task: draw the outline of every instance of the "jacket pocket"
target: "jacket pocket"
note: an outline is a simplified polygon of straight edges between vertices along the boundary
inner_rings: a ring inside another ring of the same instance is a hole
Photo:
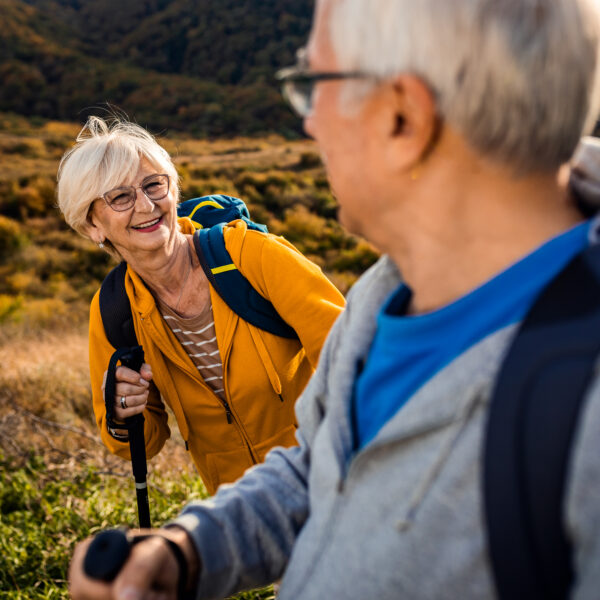
[[[227,483],[232,483],[242,476],[246,469],[252,466],[254,462],[247,448],[246,447],[229,451],[210,453],[206,453],[206,464],[208,472],[208,481],[204,480],[206,486],[210,494],[214,493],[220,484]]]
[[[295,424],[291,424],[266,440],[256,445],[254,449],[258,457],[259,462],[263,462],[268,452],[273,448],[277,446],[290,447],[296,445],[298,443],[295,437],[296,426]]]

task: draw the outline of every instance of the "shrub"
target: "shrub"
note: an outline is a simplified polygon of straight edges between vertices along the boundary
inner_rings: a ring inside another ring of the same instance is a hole
[[[360,239],[355,248],[341,251],[338,258],[333,262],[332,267],[339,271],[351,271],[359,275],[372,265],[377,259],[379,255],[370,244]]]
[[[20,323],[28,330],[53,329],[63,327],[69,328],[81,321],[82,310],[79,306],[74,312],[71,307],[60,298],[28,299],[22,295],[17,296],[4,294],[0,294],[0,323]]]
[[[23,229],[17,221],[0,215],[0,261],[5,261],[26,244],[27,238]]]
[[[45,156],[45,147],[43,142],[38,139],[29,139],[25,140],[12,142],[4,142],[0,148],[3,153],[14,155],[20,155],[29,158],[37,158]]]
[[[23,305],[23,298],[19,296],[0,294],[0,324],[4,323],[10,320],[11,321],[15,320],[19,315]]]
[[[63,300],[56,298],[48,298],[44,299],[34,299],[25,303],[22,308],[23,320],[32,329],[56,326],[62,324],[69,325],[69,316],[70,312],[69,307]]]
[[[16,191],[16,199],[20,206],[21,211],[28,217],[35,216],[44,216],[55,212],[55,187],[51,180],[44,178],[24,178],[21,182],[20,186]]]
[[[213,194],[222,194],[235,196],[239,195],[234,185],[230,180],[213,177],[211,178],[182,187],[182,199],[188,199],[190,198]]]
[[[281,233],[293,243],[301,242],[305,242],[310,239],[317,239],[322,237],[325,232],[326,227],[326,223],[321,217],[309,212],[304,206],[300,205],[286,211]]]
[[[34,294],[39,291],[42,284],[34,269],[31,268],[26,270],[19,270],[7,276],[6,281],[11,291],[17,294],[25,294],[29,293]]]
[[[322,167],[322,162],[319,154],[314,152],[302,152],[297,165],[299,169],[309,169],[318,167]]]
[[[23,220],[23,214],[20,207],[17,193],[18,185],[16,181],[0,181],[0,213],[6,217]]]

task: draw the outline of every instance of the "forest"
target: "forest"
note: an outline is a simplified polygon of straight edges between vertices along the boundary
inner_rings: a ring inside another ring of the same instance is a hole
[[[109,0],[0,0],[0,82],[0,111],[9,111],[22,115],[81,122],[91,113],[107,108],[107,104],[117,106],[140,124],[156,131],[183,131],[203,138],[243,135],[259,135],[275,132],[290,138],[301,136],[300,123],[283,102],[274,75],[279,68],[293,64],[296,50],[304,44],[309,30],[313,2],[309,0],[269,0],[239,2],[235,0],[132,0],[123,3]]]

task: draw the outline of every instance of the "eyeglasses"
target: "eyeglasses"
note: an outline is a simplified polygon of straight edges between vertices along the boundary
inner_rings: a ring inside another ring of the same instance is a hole
[[[281,82],[282,94],[295,112],[302,118],[309,116],[312,110],[312,102],[315,85],[322,81],[357,79],[378,79],[375,75],[359,71],[335,72],[315,72],[309,70],[304,47],[297,52],[298,61],[297,65],[279,70],[274,76]]]
[[[112,209],[119,212],[128,210],[134,206],[137,196],[137,190],[141,189],[145,196],[152,201],[158,201],[168,196],[170,179],[168,174],[154,174],[145,177],[139,186],[125,186],[112,189],[102,195],[102,197],[108,206]]]

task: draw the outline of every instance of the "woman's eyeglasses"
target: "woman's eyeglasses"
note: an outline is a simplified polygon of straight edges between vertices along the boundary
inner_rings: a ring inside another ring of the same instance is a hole
[[[282,94],[286,100],[297,114],[302,118],[308,117],[312,110],[312,103],[314,88],[316,84],[322,81],[353,79],[378,79],[374,75],[359,71],[339,72],[313,72],[309,70],[306,55],[305,49],[300,49],[297,54],[298,60],[297,65],[282,69],[276,73],[275,77],[281,82]]]
[[[168,196],[170,179],[168,174],[155,174],[145,177],[139,186],[124,186],[112,189],[102,195],[102,197],[108,206],[112,209],[119,212],[128,210],[134,206],[137,196],[137,190],[141,189],[145,196],[152,201],[158,201]]]

